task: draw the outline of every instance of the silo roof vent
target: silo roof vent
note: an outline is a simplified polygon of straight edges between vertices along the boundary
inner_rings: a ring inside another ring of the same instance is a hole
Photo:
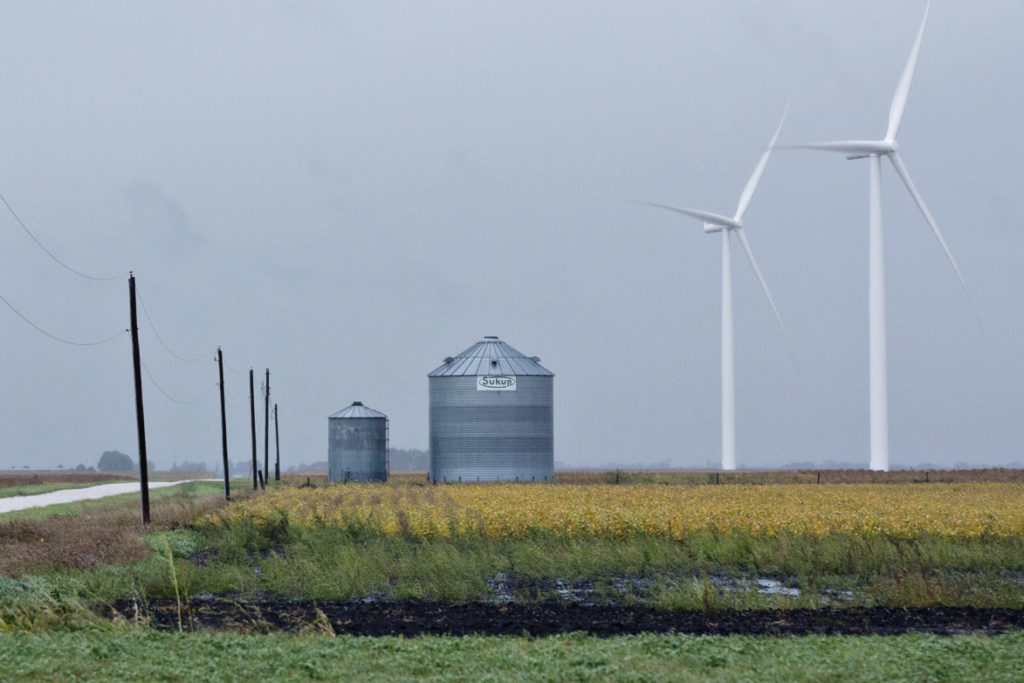
[[[445,358],[443,364],[427,375],[431,377],[450,376],[466,376],[500,374],[519,376],[554,376],[552,372],[538,363],[540,358],[527,356],[494,336],[485,336],[481,341],[453,357]]]
[[[371,408],[364,406],[362,402],[356,401],[349,406],[329,416],[330,419],[339,418],[387,418],[385,414]]]

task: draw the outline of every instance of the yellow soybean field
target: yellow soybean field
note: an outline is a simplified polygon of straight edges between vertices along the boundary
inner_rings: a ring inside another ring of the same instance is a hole
[[[597,536],[623,538],[646,534],[677,540],[697,531],[737,532],[768,536],[784,533],[817,535],[846,534],[908,538],[930,535],[966,538],[1024,536],[1024,483],[1002,483],[815,485],[804,484],[760,486],[556,485],[516,484],[426,486],[377,484],[351,484],[321,488],[291,488],[274,490],[243,501],[205,519],[209,525],[228,525],[248,521],[261,528],[287,521],[289,525],[361,527],[387,535],[402,534],[425,538],[480,534],[494,538],[521,538],[540,531],[570,538]]]

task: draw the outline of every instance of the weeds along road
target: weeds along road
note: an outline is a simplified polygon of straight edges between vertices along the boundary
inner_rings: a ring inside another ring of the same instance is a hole
[[[14,496],[0,499],[0,514],[31,508],[102,498],[115,495],[137,492],[140,487],[138,482],[125,482],[105,484],[82,488],[60,490],[42,494],[23,496]],[[206,479],[200,480],[193,479],[189,480],[149,482],[149,488],[153,489],[182,484],[194,481],[221,481],[217,479]]]

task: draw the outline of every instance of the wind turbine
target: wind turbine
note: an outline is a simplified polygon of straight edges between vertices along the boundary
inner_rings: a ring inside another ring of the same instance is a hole
[[[870,167],[869,216],[869,340],[870,404],[870,469],[889,471],[888,441],[886,315],[883,235],[881,216],[880,179],[881,157],[887,157],[929,225],[955,272],[966,294],[967,290],[963,276],[936,223],[911,179],[905,166],[898,153],[896,138],[906,105],[930,5],[926,5],[925,12],[914,45],[899,81],[891,104],[887,131],[883,140],[855,140],[796,145],[791,147],[839,152],[851,159],[868,158]]]
[[[743,230],[742,218],[756,189],[767,163],[772,149],[780,133],[785,117],[785,112],[772,139],[759,161],[743,190],[734,216],[730,217],[700,210],[646,202],[644,204],[680,213],[704,221],[704,233],[721,233],[722,239],[721,377],[722,381],[722,470],[736,470],[735,410],[735,376],[733,328],[732,277],[730,233],[734,233],[747,256],[785,337],[785,329],[773,299]]]

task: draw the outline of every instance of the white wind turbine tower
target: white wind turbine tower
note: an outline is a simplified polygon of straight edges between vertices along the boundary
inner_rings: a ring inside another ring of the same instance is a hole
[[[896,137],[907,101],[928,14],[927,6],[913,47],[898,84],[891,105],[887,130],[884,140],[856,140],[797,145],[791,147],[841,152],[851,159],[868,158],[870,167],[869,256],[869,340],[870,394],[870,469],[885,471],[889,470],[888,439],[886,324],[883,235],[881,218],[880,177],[882,156],[887,157],[923,215],[953,268],[966,294],[965,281],[936,223],[912,181],[897,151]]]
[[[772,139],[748,181],[741,195],[735,215],[731,217],[694,209],[644,202],[648,205],[684,214],[704,221],[704,233],[722,233],[722,239],[721,377],[722,381],[722,470],[736,470],[735,411],[735,385],[731,259],[730,233],[735,233],[751,264],[785,337],[785,330],[774,301],[751,249],[742,227],[742,219],[762,175],[785,119],[785,112]]]

